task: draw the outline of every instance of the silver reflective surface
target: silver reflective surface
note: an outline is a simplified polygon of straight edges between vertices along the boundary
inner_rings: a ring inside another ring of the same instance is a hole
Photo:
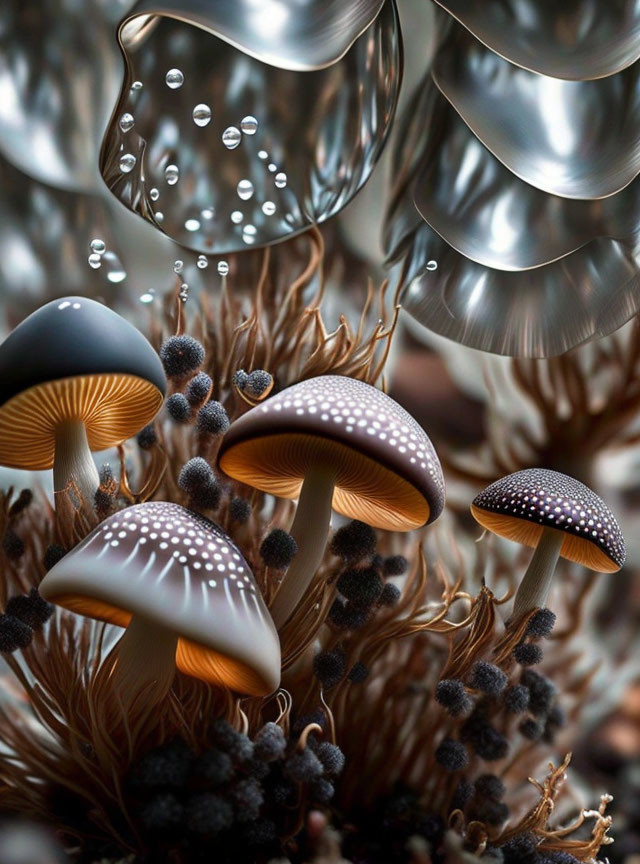
[[[640,238],[623,241],[598,238],[572,254],[544,267],[520,272],[506,272],[483,267],[460,255],[423,223],[417,231],[405,266],[408,273],[419,274],[406,286],[401,299],[404,309],[428,329],[473,348],[494,353],[515,356],[546,357],[558,355],[590,339],[614,332],[640,310]],[[430,260],[437,262],[437,270],[427,270],[425,264]]]
[[[536,74],[508,62],[485,46],[459,25],[454,25],[440,47],[432,69],[433,79],[444,95],[483,144],[512,172],[527,182],[551,194],[572,198],[598,198],[613,194],[631,182],[640,170],[640,62],[635,63],[624,71],[595,81],[569,81]]]
[[[636,0],[435,0],[438,4],[468,28],[475,37],[512,63],[545,75],[573,80],[595,79],[613,74],[627,67],[640,58],[640,2]]]
[[[132,0],[88,0],[80,4],[75,0],[27,0],[0,4],[0,152],[24,171],[46,183],[70,189],[95,190],[100,183],[96,165],[101,138],[118,90],[122,72],[122,63],[114,36],[116,22],[132,4]]]
[[[635,181],[616,195],[602,199],[576,200],[550,195],[524,182],[511,172],[485,147],[442,96],[441,105],[434,110],[439,122],[433,122],[425,139],[426,166],[419,172],[415,186],[415,203],[426,222],[457,250],[470,259],[485,266],[505,270],[521,270],[539,267],[569,254],[596,237],[624,237],[633,232],[640,219],[640,180]]]
[[[260,61],[284,69],[307,71],[331,65],[346,53],[355,40],[369,27],[382,7],[384,0],[178,0],[140,0],[132,11],[132,15],[121,31],[121,39],[126,49],[130,49],[141,36],[141,30],[153,24],[148,16],[165,16],[188,22],[203,28]]]
[[[202,253],[226,253],[277,242],[337,213],[366,181],[380,153],[394,113],[401,76],[399,33],[395,5],[388,0],[379,15],[338,62],[317,71],[297,72],[264,64],[199,28],[168,17],[157,17],[126,50],[127,71],[120,98],[104,138],[100,170],[108,187],[121,202],[182,245]],[[194,122],[193,110],[198,104],[208,107],[211,119],[203,126]],[[173,90],[164,76],[172,69],[182,70],[184,82]],[[124,114],[132,115],[135,124],[125,132],[119,122]],[[252,132],[242,132],[242,119],[256,118]],[[228,145],[222,140],[226,129]]]

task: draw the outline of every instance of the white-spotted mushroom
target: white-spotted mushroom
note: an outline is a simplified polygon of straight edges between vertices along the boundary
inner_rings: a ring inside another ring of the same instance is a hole
[[[444,482],[440,463],[426,432],[403,408],[380,390],[362,381],[340,376],[322,376],[297,383],[248,411],[233,423],[221,446],[220,467],[232,478],[279,497],[300,499],[291,531],[299,550],[275,597],[270,611],[278,628],[287,621],[307,589],[323,557],[333,509],[342,514],[379,528],[397,531],[410,531],[438,518],[444,506]]]
[[[84,500],[86,510],[90,516],[100,479],[90,451],[114,446],[134,435],[150,422],[161,407],[166,387],[165,375],[158,355],[146,338],[126,320],[101,303],[80,296],[70,296],[47,303],[22,321],[0,346],[0,465],[31,470],[53,468],[55,491],[62,491],[73,481]]]
[[[149,502],[129,507],[107,518],[47,573],[39,588],[42,595],[52,602],[80,614],[128,628],[116,646],[115,687],[125,706],[147,685],[156,702],[168,692],[177,667],[186,674],[246,695],[265,695],[277,688],[280,678],[280,649],[277,633],[249,566],[238,549],[219,527],[203,517],[174,503]]]
[[[626,553],[624,540],[617,520],[605,502],[584,484],[569,476],[547,469],[531,468],[511,474],[492,484],[477,496],[471,506],[472,515],[484,527],[495,534],[536,549],[515,597],[513,615],[515,620],[533,608],[545,607],[558,558],[563,557],[598,572],[616,572],[624,564]]]

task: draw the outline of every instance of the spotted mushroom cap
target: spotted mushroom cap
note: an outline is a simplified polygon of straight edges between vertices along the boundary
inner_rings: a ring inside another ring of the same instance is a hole
[[[179,634],[175,665],[187,674],[247,695],[265,695],[278,688],[280,677],[280,648],[277,632],[247,562],[228,536],[213,522],[174,503],[150,502],[129,507],[106,519],[47,573],[39,588],[46,599],[79,614],[126,627],[134,614],[143,616]]]
[[[222,444],[219,465],[231,477],[279,497],[297,498],[306,473],[313,465],[329,465],[337,471],[333,507],[337,512],[383,529],[407,531],[435,520],[443,510],[445,494],[442,470],[431,441],[418,423],[395,401],[378,389],[362,381],[340,376],[321,376],[295,384],[250,410],[233,423]]]
[[[90,449],[100,450],[120,443],[135,434],[152,420],[162,404],[166,386],[164,371],[157,353],[143,335],[127,321],[105,305],[83,297],[70,296],[45,304],[20,323],[0,346],[0,465],[30,469],[49,469],[54,462],[56,428],[63,422],[78,419],[84,422]]]
[[[578,480],[552,470],[533,468],[511,474],[490,485],[475,498],[471,507],[472,514],[479,523],[492,532],[530,547],[536,547],[544,528],[552,528],[566,533],[561,550],[561,556],[598,572],[616,572],[624,563],[626,555],[625,543],[617,520],[603,500]]]

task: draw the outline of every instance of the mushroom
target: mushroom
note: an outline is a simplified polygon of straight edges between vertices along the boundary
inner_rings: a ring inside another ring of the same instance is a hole
[[[616,572],[624,564],[626,553],[624,539],[617,521],[610,509],[592,490],[574,478],[552,470],[533,468],[511,474],[493,483],[476,497],[471,506],[472,515],[484,527],[493,533],[536,549],[515,597],[513,615],[515,620],[533,608],[545,607],[558,558],[562,557],[598,572]]]
[[[278,687],[280,676],[280,649],[277,633],[249,567],[239,550],[219,527],[205,518],[174,503],[149,502],[125,508],[106,519],[47,573],[39,587],[43,597],[74,612],[128,629],[114,648],[113,686],[127,709],[144,686],[146,697],[158,703],[170,689],[176,666],[187,675],[249,695],[267,695]]]
[[[245,413],[233,423],[221,445],[220,467],[232,478],[279,497],[300,499],[290,532],[299,550],[269,609],[278,628],[286,622],[307,589],[323,557],[332,510],[375,527],[397,531],[408,531],[435,520],[443,510],[445,493],[441,466],[430,440],[418,423],[390,397],[363,381],[340,376],[322,376],[297,383]]]
[[[161,362],[153,347],[137,329],[106,306],[83,297],[66,297],[46,304],[22,321],[0,346],[0,465],[31,470],[53,468],[55,491],[63,491],[72,480],[81,494],[88,514],[92,514],[94,496],[99,484],[99,476],[90,451],[115,446],[140,431],[155,415],[163,403],[166,381]]]

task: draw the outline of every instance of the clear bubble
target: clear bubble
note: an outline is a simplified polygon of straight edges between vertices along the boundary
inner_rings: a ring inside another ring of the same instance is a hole
[[[426,269],[429,271],[434,271],[437,269],[438,265],[437,261],[433,260],[429,260],[426,265]]]
[[[208,266],[208,260],[205,255],[200,255],[197,260],[197,267],[200,269],[206,269]]]
[[[199,220],[194,218],[190,218],[185,221],[184,226],[186,230],[190,232],[194,232],[200,230],[201,224]]]
[[[171,68],[166,74],[165,79],[167,86],[171,89],[178,89],[183,85],[184,81],[184,76],[180,69],[175,68]]]
[[[108,251],[103,257],[103,261],[106,265],[107,279],[113,283],[120,283],[126,278],[127,274],[118,256],[113,252]]]
[[[166,181],[168,185],[174,185],[178,182],[179,178],[179,169],[177,165],[174,164],[170,164],[166,166],[164,174]]]
[[[276,188],[282,188],[286,187],[287,183],[287,176],[285,172],[280,172],[275,175],[274,181]]]
[[[163,212],[159,211],[157,211],[154,215],[155,221],[160,224],[164,221],[164,216]]]
[[[258,158],[262,160],[266,160],[268,157],[268,152],[265,150],[259,150],[257,156],[258,154]]]
[[[251,181],[247,179],[242,179],[237,185],[237,191],[238,197],[244,200],[249,200],[253,196],[254,192],[254,187]]]
[[[256,238],[257,230],[255,226],[251,224],[246,224],[243,229],[242,236],[243,241],[248,245],[255,243]]]
[[[173,268],[175,273],[181,273],[183,269],[184,265],[183,261],[179,259],[178,259],[176,260],[175,260]]]
[[[159,199],[159,194],[160,196],[159,190],[155,187],[150,190],[149,196],[151,200],[155,202]]]
[[[134,125],[134,116],[130,113],[127,112],[122,114],[119,120],[119,126],[122,132],[125,133],[129,131]]]
[[[225,147],[230,150],[236,149],[241,144],[242,135],[239,129],[233,125],[225,129],[222,135],[222,141]]]
[[[144,304],[148,304],[153,302],[155,292],[151,289],[140,296],[139,300]]]
[[[92,253],[88,256],[88,260],[89,266],[93,269],[99,269],[102,264],[102,256],[97,253]]]
[[[103,239],[97,238],[91,241],[90,245],[91,251],[101,256],[105,253],[106,249],[106,245]]]
[[[133,154],[125,153],[120,157],[119,164],[120,171],[123,173],[130,173],[136,165],[136,158]]]
[[[276,206],[274,202],[270,201],[265,201],[262,206],[262,210],[264,214],[268,216],[273,215],[276,211]]]
[[[212,113],[210,107],[204,103],[199,103],[193,108],[192,116],[194,123],[199,127],[204,127],[208,125],[211,120]]]
[[[229,263],[225,260],[220,260],[217,265],[217,270],[220,275],[225,276],[229,273]]]
[[[213,207],[202,209],[201,214],[202,218],[206,220],[210,220],[214,218],[215,214],[215,211]]]
[[[269,163],[267,167],[270,172],[273,173],[277,171],[277,165],[274,163]]]
[[[243,222],[244,216],[241,211],[235,210],[230,214],[231,221],[235,224],[239,224]]]
[[[135,91],[139,91],[143,89],[143,84],[141,81],[137,80],[132,83],[130,90]]]
[[[241,121],[240,127],[242,132],[247,135],[251,136],[255,134],[257,130],[258,126],[258,122],[256,118],[251,115],[246,115]]]

